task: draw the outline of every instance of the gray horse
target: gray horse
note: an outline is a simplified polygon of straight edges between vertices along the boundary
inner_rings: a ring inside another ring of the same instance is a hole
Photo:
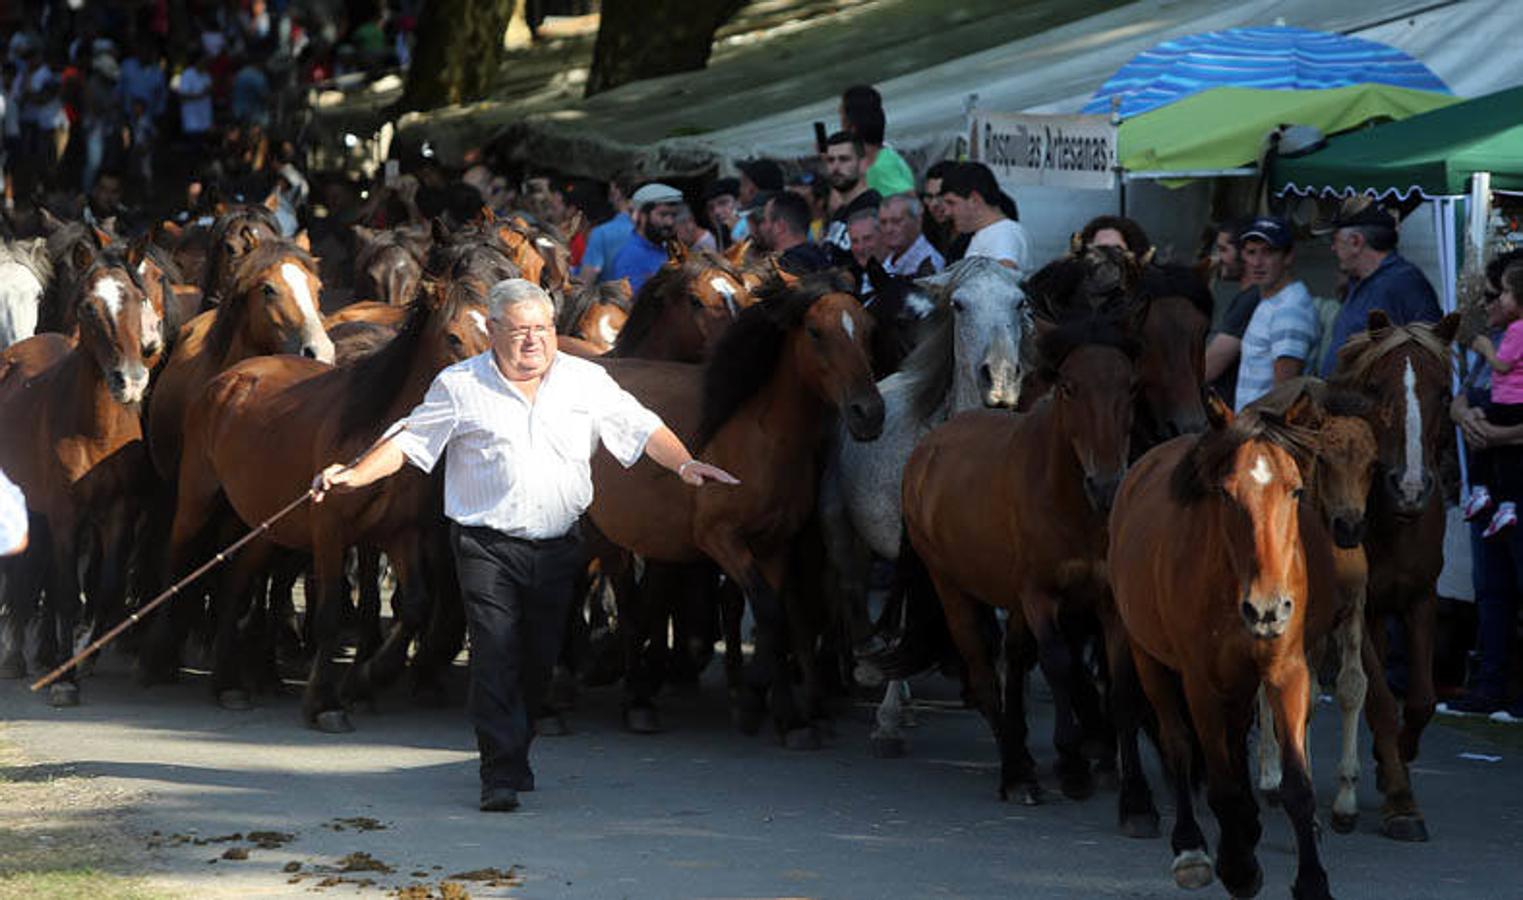
[[[0,349],[34,334],[39,320],[41,297],[52,274],[52,266],[48,257],[44,239],[38,238],[0,243]]]
[[[859,444],[842,430],[836,456],[825,472],[820,491],[819,508],[828,551],[855,642],[868,637],[867,576],[872,554],[889,561],[899,558],[902,522],[900,485],[904,468],[915,446],[929,431],[961,411],[983,407],[1015,408],[1028,366],[1032,318],[1017,272],[991,259],[971,257],[916,283],[933,309],[926,337],[910,354],[900,371],[877,383],[885,405],[884,429],[876,441]],[[873,738],[875,749],[891,754],[902,751],[899,704],[907,692],[902,683],[890,681]],[[859,663],[860,676],[873,681],[873,667]]]

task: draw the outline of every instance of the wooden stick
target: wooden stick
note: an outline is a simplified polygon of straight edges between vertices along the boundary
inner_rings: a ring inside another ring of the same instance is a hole
[[[218,553],[212,558],[153,599],[51,672],[31,685],[30,690],[35,692],[55,682],[71,669],[96,652],[129,628],[136,624],[151,611],[170,599],[185,587],[227,559],[252,540],[266,531],[276,522],[316,496],[317,488],[312,488],[262,522],[247,534]]]

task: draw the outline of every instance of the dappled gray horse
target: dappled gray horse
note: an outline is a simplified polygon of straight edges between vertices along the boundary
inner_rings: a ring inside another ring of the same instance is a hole
[[[912,450],[925,434],[959,412],[980,407],[1015,408],[1026,369],[1033,320],[1016,272],[988,258],[970,258],[915,283],[933,309],[928,334],[909,356],[900,371],[877,383],[885,404],[883,433],[873,442],[859,443],[842,431],[835,459],[826,471],[820,491],[820,512],[828,549],[856,641],[867,638],[867,574],[872,554],[889,561],[898,559],[902,526],[900,486],[903,470]],[[873,741],[892,744],[897,736],[902,685],[890,682]]]

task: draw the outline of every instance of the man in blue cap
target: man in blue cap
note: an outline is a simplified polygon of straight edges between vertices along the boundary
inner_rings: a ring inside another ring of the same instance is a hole
[[[1239,411],[1271,390],[1277,383],[1302,375],[1318,343],[1320,328],[1316,304],[1305,285],[1293,277],[1294,243],[1289,226],[1282,218],[1264,216],[1252,220],[1239,233],[1238,242],[1244,269],[1243,282],[1260,288],[1260,298],[1242,338],[1234,408]]]
[[[633,211],[634,230],[602,275],[602,280],[615,281],[621,278],[628,278],[632,290],[637,293],[646,281],[663,266],[669,257],[664,245],[675,236],[676,215],[683,198],[682,192],[665,184],[651,183],[643,186],[634,193],[630,204]]]
[[[1330,377],[1336,366],[1338,351],[1352,334],[1366,330],[1369,311],[1383,309],[1395,325],[1404,325],[1416,322],[1436,322],[1443,316],[1435,291],[1421,271],[1397,252],[1397,230],[1395,217],[1376,204],[1361,200],[1346,205],[1332,224],[1332,246],[1340,270],[1350,279],[1342,308],[1334,321],[1329,348],[1320,368],[1322,377]]]

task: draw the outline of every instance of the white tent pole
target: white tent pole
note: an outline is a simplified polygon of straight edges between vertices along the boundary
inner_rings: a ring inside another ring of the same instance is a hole
[[[1439,242],[1439,255],[1441,286],[1441,304],[1445,314],[1457,310],[1457,287],[1459,243],[1456,228],[1457,205],[1461,199],[1457,197],[1441,197],[1434,200],[1435,229]],[[1468,498],[1470,489],[1467,458],[1463,433],[1455,426],[1457,446],[1462,451],[1457,454],[1461,484],[1460,495],[1462,502]],[[1451,365],[1451,391],[1457,393],[1463,388],[1457,358]]]

